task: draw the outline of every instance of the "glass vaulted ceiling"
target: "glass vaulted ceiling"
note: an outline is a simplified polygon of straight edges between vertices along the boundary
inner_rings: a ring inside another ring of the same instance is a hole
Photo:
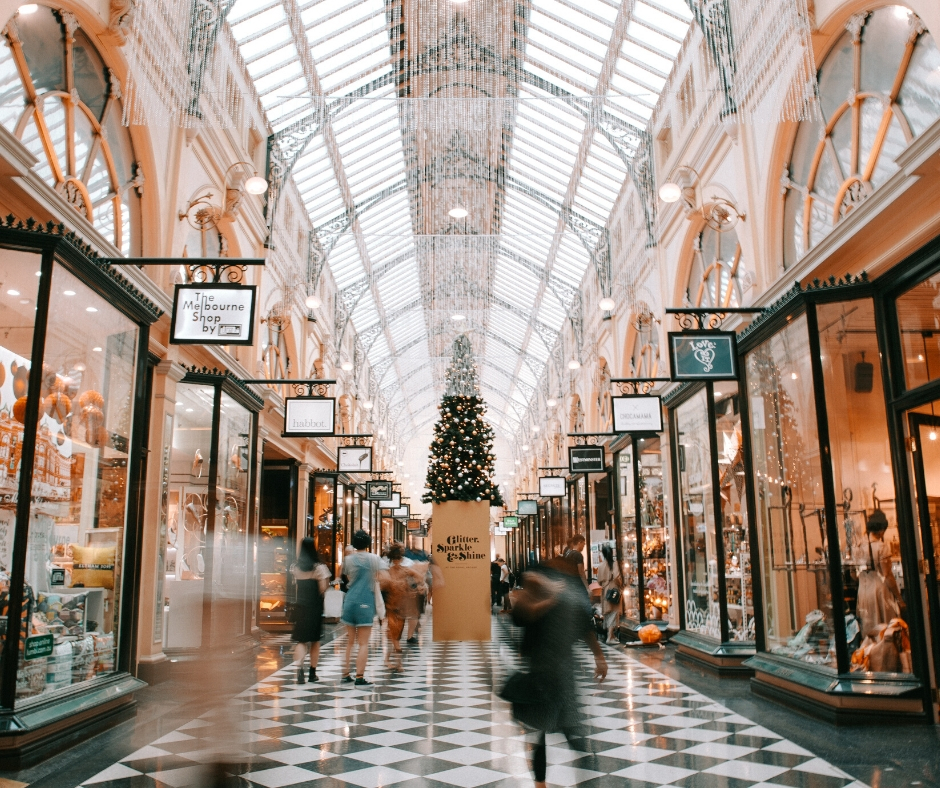
[[[335,279],[391,409],[416,430],[435,418],[451,341],[458,331],[472,335],[490,420],[508,437],[516,436],[591,258],[584,232],[574,233],[572,218],[603,229],[628,171],[628,163],[672,68],[692,18],[683,0],[312,0],[237,0],[227,17],[275,134],[324,107],[326,111],[291,170]],[[455,220],[447,212],[459,204],[470,216]],[[600,106],[607,124],[594,123]]]

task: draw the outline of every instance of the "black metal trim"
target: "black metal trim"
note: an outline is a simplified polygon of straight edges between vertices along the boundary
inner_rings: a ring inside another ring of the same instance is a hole
[[[127,500],[127,512],[124,531],[124,574],[123,578],[117,660],[118,669],[136,675],[137,669],[136,663],[140,608],[138,591],[142,586],[142,535],[145,520],[144,509],[146,498],[146,479],[150,441],[150,425],[152,401],[154,363],[149,354],[149,327],[143,326],[139,330],[131,443],[129,449]]]
[[[36,438],[39,415],[41,384],[55,248],[43,249],[41,257],[41,272],[34,325],[24,424],[24,433],[20,459],[20,475],[14,532],[14,545],[11,559],[7,626],[0,677],[0,706],[14,709],[19,658],[20,632],[27,552]]]
[[[64,224],[50,221],[43,224],[32,218],[22,221],[10,214],[0,219],[0,245],[25,251],[47,252],[52,251],[68,269],[88,285],[110,300],[117,299],[121,309],[138,322],[153,323],[165,313],[110,264],[110,260],[102,257],[75,232],[67,230]],[[134,258],[126,258],[118,262],[128,265],[134,264]]]
[[[760,544],[757,523],[758,513],[753,476],[753,458],[751,440],[751,419],[746,358],[745,354],[739,354],[739,369],[741,374],[738,391],[739,409],[742,427],[742,459],[745,470],[745,510],[747,514],[750,570],[753,616],[755,624],[755,646],[757,651],[766,650],[766,633],[764,615]],[[747,604],[742,586],[742,606]]]
[[[671,408],[668,413],[669,417],[669,423],[672,494],[672,503],[674,515],[675,531],[676,579],[676,589],[679,606],[679,614],[678,618],[680,629],[685,631],[687,626],[685,610],[685,552],[683,534],[679,476],[678,434],[677,413],[675,408]]]
[[[226,369],[208,368],[204,366],[200,368],[195,365],[189,366],[181,364],[186,373],[181,382],[214,386],[221,384],[224,391],[241,405],[252,412],[258,412],[264,408],[264,400],[247,387],[244,381]]]
[[[850,664],[845,628],[845,605],[840,543],[837,520],[834,474],[832,459],[827,405],[825,399],[825,383],[820,355],[819,328],[815,303],[806,312],[806,328],[808,336],[817,427],[817,437],[820,454],[820,477],[823,490],[828,548],[827,559],[830,575],[830,588],[832,607],[832,622],[836,646],[837,672],[848,673]]]
[[[715,544],[717,571],[720,639],[722,643],[728,642],[729,638],[727,607],[727,585],[723,525],[723,515],[720,490],[720,473],[718,468],[717,417],[714,401],[714,382],[708,381],[705,386],[708,424],[708,435],[712,489]],[[742,607],[744,604],[744,591],[742,578]]]

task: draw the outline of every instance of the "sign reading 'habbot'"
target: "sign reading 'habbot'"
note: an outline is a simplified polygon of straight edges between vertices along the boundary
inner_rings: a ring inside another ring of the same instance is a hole
[[[253,337],[256,287],[236,284],[186,284],[176,286],[173,307],[171,344],[252,345]]]

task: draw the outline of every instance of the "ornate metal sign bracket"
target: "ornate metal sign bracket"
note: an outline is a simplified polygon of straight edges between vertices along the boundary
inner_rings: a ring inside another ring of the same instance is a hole
[[[651,394],[657,383],[666,383],[671,382],[671,378],[657,377],[659,378],[612,378],[610,381],[612,385],[616,387],[617,391],[622,395]]]
[[[126,265],[131,263],[138,266],[184,266],[188,271],[191,284],[240,284],[244,282],[244,275],[248,266],[265,266],[265,258],[112,258],[107,261],[112,265]]]
[[[574,442],[569,445],[576,446],[601,446],[605,445],[607,439],[614,437],[609,433],[569,433],[568,438]]]
[[[684,307],[680,308],[666,308],[665,313],[676,315],[678,324],[682,330],[687,332],[696,331],[712,331],[719,330],[723,321],[729,316],[739,314],[759,314],[764,311],[762,307],[724,307],[702,308]]]
[[[370,433],[363,433],[359,434],[338,434],[334,436],[338,439],[340,446],[371,446],[374,436]]]
[[[327,387],[336,383],[336,380],[306,380],[284,379],[253,379],[244,381],[245,383],[263,385],[291,385],[295,397],[325,397],[327,394]]]

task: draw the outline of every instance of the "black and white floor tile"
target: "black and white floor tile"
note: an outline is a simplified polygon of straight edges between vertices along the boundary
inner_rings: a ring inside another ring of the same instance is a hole
[[[398,788],[510,788],[532,784],[528,750],[534,737],[515,724],[507,704],[494,695],[515,663],[515,648],[505,622],[498,622],[491,643],[432,643],[427,627],[422,644],[407,650],[403,673],[372,666],[366,675],[376,683],[364,689],[340,683],[341,640],[321,656],[318,684],[296,685],[296,666],[281,669],[224,704],[134,752],[82,784],[88,788],[184,788],[209,785],[207,765],[222,758],[228,764],[226,785],[248,788],[378,788],[389,785]],[[569,743],[554,733],[548,738],[548,784],[583,788],[679,786],[686,788],[864,788],[864,784],[802,748],[619,651],[608,650],[610,673],[600,685],[591,680],[592,661],[586,649],[579,663],[585,720],[584,737]],[[371,663],[380,664],[380,634],[375,631]]]

